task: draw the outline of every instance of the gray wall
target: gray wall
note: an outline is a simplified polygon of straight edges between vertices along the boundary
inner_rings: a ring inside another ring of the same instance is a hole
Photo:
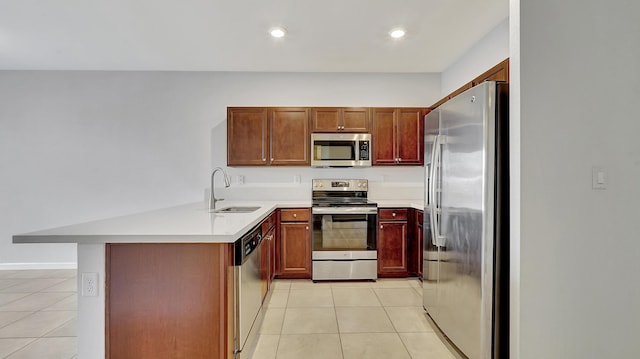
[[[446,96],[471,80],[510,56],[509,55],[509,18],[507,17],[472,47],[469,49],[452,64],[447,67],[442,73],[441,84],[441,97]]]
[[[515,312],[519,326],[514,333],[517,353],[513,358],[529,359],[548,358],[640,358],[640,287],[637,276],[640,271],[640,140],[640,116],[638,112],[640,93],[640,41],[640,2],[621,0],[603,2],[598,0],[513,0],[512,5],[512,32],[520,35],[512,41],[512,60],[518,62],[512,77],[512,94],[519,94],[519,103],[513,103],[512,118],[518,135],[513,138],[520,154],[515,170],[520,190],[514,197],[514,208],[520,215],[513,240],[518,254],[512,258],[519,275],[512,277],[520,307]],[[592,166],[604,166],[607,170],[608,190],[592,190]]]
[[[76,245],[13,245],[10,238],[14,234],[202,200],[212,166],[224,166],[226,162],[225,118],[227,106],[427,106],[437,100],[440,94],[440,74],[365,74],[162,72],[96,72],[0,71],[0,264],[0,268],[73,267],[76,261]],[[246,171],[247,182],[270,183],[292,178],[300,170],[285,168],[278,171]],[[404,171],[395,177],[399,180],[419,182],[421,171]],[[386,178],[395,174],[387,170],[386,174],[368,173],[373,177]]]

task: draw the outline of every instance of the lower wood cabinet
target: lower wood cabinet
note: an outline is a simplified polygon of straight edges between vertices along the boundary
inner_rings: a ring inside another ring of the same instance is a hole
[[[106,358],[192,358],[233,358],[233,254],[233,245],[228,243],[147,243],[143,244],[106,244]]]
[[[402,209],[380,209],[378,219],[378,276],[382,278],[387,277],[404,277],[408,275],[407,255],[408,225],[408,209],[404,208]]]
[[[423,244],[423,210],[410,209],[410,216],[409,223],[411,227],[408,243],[408,269],[409,275],[414,275],[422,277]]]
[[[280,209],[280,216],[279,252],[279,261],[280,267],[277,276],[280,278],[311,278],[311,250],[310,209],[305,208],[303,209]]]

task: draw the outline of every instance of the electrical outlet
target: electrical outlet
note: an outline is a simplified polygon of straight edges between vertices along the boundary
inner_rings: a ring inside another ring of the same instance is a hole
[[[82,273],[81,276],[82,281],[81,290],[81,295],[86,297],[87,296],[98,296],[98,273]]]

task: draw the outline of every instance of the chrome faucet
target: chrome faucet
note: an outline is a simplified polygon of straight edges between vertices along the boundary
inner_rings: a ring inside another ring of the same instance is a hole
[[[229,177],[224,170],[220,167],[216,167],[213,171],[211,175],[211,186],[209,202],[209,211],[211,212],[215,210],[215,206],[216,202],[224,200],[222,198],[218,199],[215,198],[214,191],[214,176],[216,172],[221,171],[223,175],[224,179],[225,187],[229,187],[230,185],[230,181]]]

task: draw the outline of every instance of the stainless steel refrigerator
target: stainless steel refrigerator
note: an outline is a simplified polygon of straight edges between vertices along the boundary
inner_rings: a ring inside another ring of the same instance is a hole
[[[485,359],[508,358],[508,271],[509,235],[508,140],[508,85],[491,81],[483,83],[456,96],[429,113],[425,118],[425,160],[426,166],[423,271],[423,303],[426,311],[443,333],[460,352],[471,359]]]

